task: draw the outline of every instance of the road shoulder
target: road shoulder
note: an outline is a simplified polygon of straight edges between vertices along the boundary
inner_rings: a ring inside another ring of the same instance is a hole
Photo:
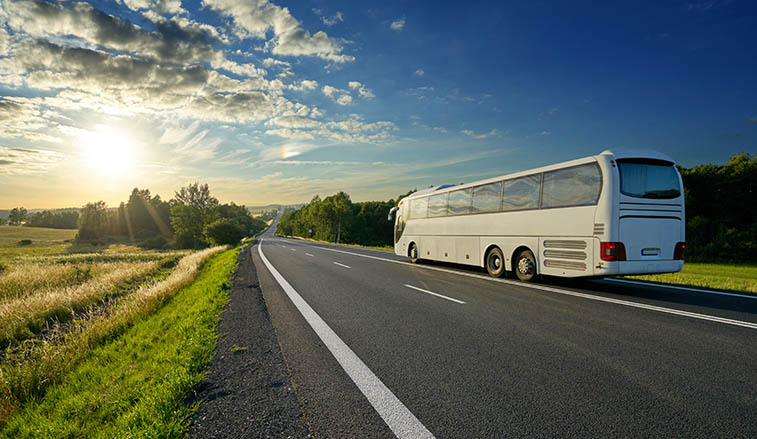
[[[219,338],[204,381],[198,386],[190,403],[200,401],[200,407],[189,419],[189,437],[210,438],[247,437],[309,437],[309,432],[293,387],[261,292],[255,267],[251,261],[250,246],[240,252],[238,266],[233,276],[230,295],[217,330]]]

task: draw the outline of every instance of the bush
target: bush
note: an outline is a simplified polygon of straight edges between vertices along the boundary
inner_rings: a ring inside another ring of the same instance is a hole
[[[217,245],[236,245],[241,239],[245,237],[246,233],[244,227],[232,220],[227,218],[221,218],[208,225],[205,231],[207,236]]]
[[[21,246],[27,246],[32,244],[32,240],[28,239],[25,239],[18,241],[18,245]]]

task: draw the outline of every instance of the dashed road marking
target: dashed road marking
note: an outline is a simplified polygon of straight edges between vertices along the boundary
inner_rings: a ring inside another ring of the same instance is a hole
[[[461,304],[465,304],[465,302],[460,300],[456,299],[440,294],[436,293],[417,287],[407,284],[404,285],[407,287],[424,293],[445,299],[454,302]]]
[[[333,264],[349,269],[351,268],[350,266],[342,264],[337,262],[333,262]]]

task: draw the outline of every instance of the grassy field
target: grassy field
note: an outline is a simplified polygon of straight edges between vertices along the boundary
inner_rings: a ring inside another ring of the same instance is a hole
[[[186,265],[196,270],[208,257],[213,256],[205,265],[195,281],[177,288],[174,284],[162,290],[168,293],[160,302],[171,301],[160,308],[157,302],[131,317],[132,325],[111,342],[97,346],[82,361],[75,365],[54,385],[49,388],[44,397],[31,399],[7,421],[0,437],[26,438],[39,437],[182,437],[186,429],[185,418],[194,409],[184,404],[185,399],[202,378],[215,342],[215,328],[227,299],[229,279],[236,263],[237,249],[218,254],[218,250],[210,249],[184,258],[195,258]],[[134,302],[146,304],[145,297],[156,297],[155,291]]]
[[[12,226],[0,226],[0,262],[8,258],[12,257],[28,255],[42,255],[63,254],[70,250],[72,246],[72,242],[78,230],[62,229],[55,229],[28,227]],[[31,244],[27,245],[19,245],[20,241],[25,239],[32,240]]]
[[[757,294],[757,265],[738,265],[703,263],[685,262],[683,270],[678,273],[637,276],[630,276],[626,278],[681,285],[727,290]]]
[[[72,407],[86,399],[93,404],[106,404],[109,400],[97,399],[97,392],[84,396],[70,389],[95,388],[95,384],[135,387],[133,381],[99,377],[94,381],[81,381],[93,373],[98,351],[107,353],[108,362],[99,364],[104,373],[117,373],[111,366],[126,362],[125,376],[133,374],[149,386],[165,355],[189,355],[191,361],[183,363],[192,373],[180,368],[159,370],[195,379],[205,368],[198,368],[201,351],[207,353],[207,337],[195,337],[184,328],[179,334],[163,327],[154,336],[167,337],[153,349],[151,340],[136,347],[123,348],[128,333],[163,312],[164,305],[179,292],[195,291],[195,295],[213,291],[221,295],[235,260],[233,252],[226,252],[223,264],[213,263],[204,283],[192,284],[207,261],[222,252],[226,247],[217,247],[196,252],[184,251],[147,251],[132,246],[118,245],[103,247],[81,246],[69,241],[73,231],[4,226],[0,231],[0,437],[32,437],[89,436],[96,433],[104,437],[127,437],[134,424],[127,422],[129,430],[119,429],[100,417],[102,410],[98,409],[84,417],[95,426],[104,421],[109,429],[94,428],[86,434],[58,428],[63,419],[51,419],[48,425],[34,420],[32,426],[25,423],[36,416],[47,417],[36,410],[52,402],[57,407]],[[145,428],[159,436],[182,426],[175,419],[155,430],[155,422],[147,421],[158,414],[146,410],[142,399],[129,406],[140,413],[147,413]],[[210,303],[196,298],[173,317],[163,315],[167,319],[179,319],[182,311],[191,316],[196,304],[212,315],[217,304],[214,298]],[[124,401],[115,396],[130,394],[123,388],[110,394],[120,416],[126,413]],[[209,328],[204,316],[186,323],[199,331]],[[181,353],[165,343],[184,343]],[[21,239],[32,239],[32,245],[18,245]],[[179,403],[170,413],[185,410]],[[197,351],[191,346],[205,339]],[[166,385],[173,389],[177,382],[167,381]],[[136,358],[149,358],[143,363],[134,362]],[[154,331],[149,325],[142,331]],[[69,388],[61,393],[55,393],[61,388]]]

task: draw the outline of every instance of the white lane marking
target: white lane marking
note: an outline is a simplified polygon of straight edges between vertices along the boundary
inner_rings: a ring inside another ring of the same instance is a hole
[[[425,269],[438,271],[495,282],[521,287],[535,289],[565,295],[605,302],[642,309],[683,316],[753,329],[757,329],[757,323],[743,321],[702,314],[651,305],[576,292],[537,284],[529,284],[521,282],[502,279],[451,270],[435,267],[413,264],[406,262],[355,253],[324,247],[318,247],[327,250],[372,259]]]
[[[296,249],[292,248],[293,249],[289,249],[292,251],[296,251]]]
[[[307,256],[313,257],[313,255],[309,253],[305,253],[306,257]]]
[[[716,295],[720,295],[751,299],[757,299],[757,295],[747,295],[735,293],[731,293],[708,290],[690,287],[677,286],[675,285],[661,284],[639,281],[625,279],[609,278],[605,279],[605,281],[628,283],[646,286],[658,287],[676,289],[680,290],[698,292]]]
[[[299,294],[273,266],[263,254],[262,245],[258,245],[259,255],[270,272],[315,332],[359,389],[366,397],[370,403],[398,438],[434,438],[434,436],[384,384],[307,303]]]
[[[333,264],[349,269],[352,267],[336,262],[333,262]]]
[[[461,304],[465,304],[465,302],[463,301],[446,296],[436,293],[420,288],[407,284],[404,285],[407,287],[421,292],[435,296],[454,302]]]

